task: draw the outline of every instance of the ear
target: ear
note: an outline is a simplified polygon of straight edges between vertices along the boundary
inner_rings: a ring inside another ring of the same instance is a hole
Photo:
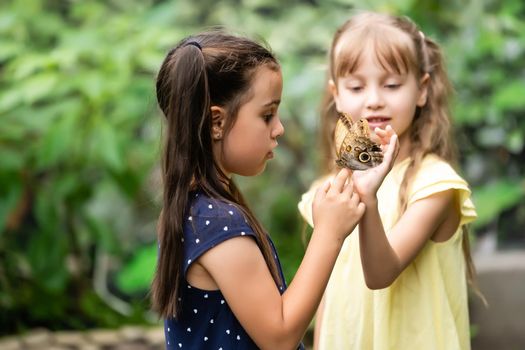
[[[221,140],[223,136],[226,116],[226,112],[224,108],[217,106],[211,106],[210,111],[211,111],[212,121],[212,128],[211,132],[213,140]]]
[[[419,96],[417,101],[417,105],[418,107],[422,107],[426,104],[427,100],[428,92],[428,86],[430,81],[430,77],[428,73],[425,73],[421,79],[420,80],[419,85],[420,93],[419,91]]]
[[[330,79],[328,82],[328,89],[332,96],[334,100],[336,107],[337,110],[340,110],[339,105],[339,97],[338,93],[337,86],[333,79]]]

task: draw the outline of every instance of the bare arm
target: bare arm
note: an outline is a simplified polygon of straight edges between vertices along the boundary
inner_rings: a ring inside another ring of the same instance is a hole
[[[313,343],[313,350],[317,350],[319,349],[319,345],[321,328],[323,317],[324,310],[325,298],[323,297],[317,311],[316,316],[314,332]]]
[[[392,284],[402,271],[412,262],[428,240],[438,235],[442,237],[450,237],[455,231],[459,222],[459,214],[455,205],[455,190],[448,190],[417,201],[409,206],[398,222],[387,236],[384,230],[377,207],[377,201],[367,203],[367,210],[360,223],[359,228],[361,259],[366,283],[369,288],[374,289],[384,288]]]
[[[376,193],[383,180],[392,167],[397,151],[397,136],[389,125],[386,130],[376,129],[376,134],[381,138],[383,147],[386,150],[383,163],[376,167],[362,172],[356,171],[353,175],[355,187],[366,207],[366,211],[359,225],[360,252],[365,281],[368,287],[372,289],[379,289],[388,287],[415,258],[429,239],[444,240],[451,236],[456,230],[459,223],[459,209],[456,205],[455,190],[447,190],[419,200],[410,205],[388,235],[386,234],[379,214]]]
[[[352,184],[344,185],[349,173],[344,170],[336,177],[331,185],[329,183],[319,190],[314,201],[314,216],[315,228],[304,257],[291,284],[284,294],[280,294],[265,262],[261,252],[253,239],[246,237],[239,237],[230,239],[213,248],[201,256],[199,263],[207,271],[223,294],[236,317],[253,340],[262,349],[295,349],[303,336],[316,310],[345,237],[353,230],[364,211],[364,206],[353,191]]]
[[[202,257],[202,263],[208,270],[214,278],[232,310],[245,329],[260,348],[265,349],[295,349],[302,338],[321,298],[325,286],[336,258],[341,246],[338,242],[327,242],[317,235],[312,238],[303,260],[292,283],[282,296],[277,289],[258,246],[251,238],[244,237],[231,239],[221,244]]]

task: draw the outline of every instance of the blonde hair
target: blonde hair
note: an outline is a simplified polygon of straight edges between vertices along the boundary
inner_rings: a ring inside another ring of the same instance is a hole
[[[357,69],[363,52],[372,49],[375,53],[379,63],[386,71],[398,73],[413,73],[418,81],[427,73],[429,77],[426,105],[418,107],[408,134],[411,144],[409,157],[410,161],[399,189],[399,218],[407,207],[407,191],[425,156],[429,154],[434,154],[457,167],[457,157],[456,148],[451,136],[451,128],[449,104],[452,88],[445,69],[442,53],[437,43],[424,35],[415,23],[408,18],[378,13],[360,12],[343,24],[335,33],[329,54],[329,74],[321,111],[321,147],[323,154],[321,168],[326,172],[334,171],[334,130],[338,116],[333,97],[328,85],[330,79],[336,84],[339,78],[351,73]],[[468,233],[464,225],[463,249],[467,267],[467,279],[474,286],[475,270],[470,253]]]

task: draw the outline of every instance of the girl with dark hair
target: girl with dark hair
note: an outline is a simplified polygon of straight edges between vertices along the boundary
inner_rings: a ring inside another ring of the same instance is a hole
[[[254,176],[262,172],[284,130],[277,112],[281,98],[282,77],[278,61],[268,49],[251,40],[214,30],[186,38],[168,53],[159,71],[156,85],[158,103],[166,119],[166,140],[163,159],[163,206],[159,221],[159,254],[157,268],[152,285],[152,301],[154,309],[165,319],[166,345],[168,349],[290,349],[303,348],[301,341],[317,307],[343,241],[363,214],[364,208],[348,179],[349,172],[345,170],[338,173],[333,181],[322,184],[313,201],[313,216],[316,226],[303,260],[290,286],[286,287],[275,249],[269,237],[251,211],[232,180],[232,175]]]

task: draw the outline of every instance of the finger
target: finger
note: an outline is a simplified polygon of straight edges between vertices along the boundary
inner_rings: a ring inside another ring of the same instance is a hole
[[[350,199],[353,205],[356,206],[357,206],[360,201],[360,197],[358,193],[356,192],[352,192]]]
[[[390,142],[390,138],[391,139],[393,135],[397,135],[391,125],[387,125],[385,129],[380,131],[383,138],[386,142],[385,143],[387,146]]]
[[[345,168],[343,168],[343,169],[339,171],[333,180],[331,186],[330,190],[333,190],[338,192],[342,192],[343,188],[344,185],[349,176],[349,170]]]
[[[365,203],[361,202],[357,205],[357,212],[359,216],[362,216],[364,213],[366,209]]]
[[[350,197],[352,197],[351,196],[353,192],[354,186],[353,181],[349,178],[342,192]]]
[[[325,197],[331,185],[330,180],[331,179],[327,179],[319,186],[315,192],[313,200],[314,203],[317,203]]]
[[[328,179],[324,181],[319,188],[318,191],[322,191],[320,192],[325,193],[330,189],[331,185],[331,181],[332,180]]]
[[[384,158],[383,162],[384,162],[390,166],[392,165],[393,161],[397,155],[399,150],[398,143],[397,135],[395,133],[391,138],[385,153],[384,154]]]
[[[378,137],[381,144],[381,147],[384,152],[388,146],[389,143],[392,135],[396,133],[393,130],[389,124],[385,129],[381,129],[377,128],[376,127],[375,132]]]
[[[375,134],[381,139],[382,143],[384,143],[383,141],[388,135],[387,131],[378,127],[377,126],[374,130]]]
[[[392,153],[393,151],[395,153],[399,151],[399,142],[397,134],[393,134],[389,143],[389,149],[392,149]]]
[[[386,131],[385,129],[382,129],[378,127],[377,126],[374,130],[375,134],[379,136],[385,136],[387,132]]]

